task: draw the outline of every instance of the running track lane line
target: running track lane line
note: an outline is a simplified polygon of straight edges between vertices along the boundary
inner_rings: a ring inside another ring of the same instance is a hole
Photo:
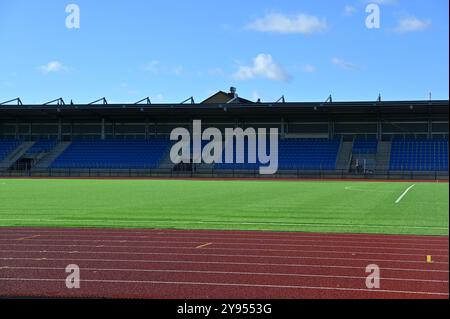
[[[328,245],[298,244],[269,244],[247,243],[238,243],[216,242],[216,245],[228,245],[249,246],[247,245],[256,246],[263,246],[265,247],[269,246],[296,247],[307,247],[330,248],[364,249],[381,249],[385,250],[416,251],[422,251],[429,252],[434,251],[448,252],[448,247],[447,249],[433,248],[405,248],[377,246],[368,246],[336,245]],[[121,241],[117,240],[80,240],[74,239],[72,240],[57,240],[60,242],[66,241],[73,242],[73,241],[80,242],[97,242],[104,243],[102,242],[115,243],[151,243],[176,244],[181,243],[186,244],[188,243],[195,244],[198,242],[191,242],[183,241],[185,242],[161,241],[135,241],[125,240]],[[104,245],[100,244],[98,245],[93,245],[97,248],[108,247],[128,247],[124,246]],[[55,242],[55,240],[47,240],[41,239],[38,241],[51,242]],[[0,239],[0,241],[6,241],[11,239]],[[0,244],[3,246],[7,246],[11,244]],[[78,245],[67,245],[70,246],[77,247]],[[145,246],[132,246],[135,247],[147,247]],[[47,246],[45,243],[41,246]],[[53,245],[54,247],[59,246],[57,245]],[[84,245],[79,245],[81,247]]]
[[[244,238],[254,238],[255,231],[218,231],[201,230],[195,231],[183,230],[153,229],[143,229],[135,231],[132,229],[121,229],[89,228],[77,230],[72,228],[51,230],[39,227],[16,228],[0,227],[0,235],[17,235],[23,233],[43,233],[52,234],[46,236],[52,236],[56,235],[63,236],[89,236],[84,234],[95,233],[95,237],[117,237],[146,238],[155,235],[170,235],[177,234],[179,238],[183,238],[194,233],[199,237],[211,237],[211,234],[222,236],[227,236],[234,239],[238,235]],[[321,233],[317,234],[312,233],[290,232],[278,232],[258,231],[258,238],[279,240],[286,239],[303,240],[306,238],[328,240],[342,239],[350,237],[361,240],[382,240],[386,243],[386,240],[411,241],[415,241],[426,240],[432,242],[444,242],[448,244],[448,238],[441,238],[444,236],[408,235],[358,234]],[[127,235],[125,236],[114,236],[116,235]],[[145,237],[139,234],[145,234]],[[384,238],[386,237],[395,237],[393,238]]]
[[[404,191],[395,202],[395,204],[398,204],[403,198],[416,184],[413,184]]]
[[[206,255],[204,254],[182,253],[167,253],[145,252],[119,252],[115,251],[111,252],[97,251],[49,251],[43,250],[39,251],[7,250],[0,250],[0,253],[27,253],[50,254],[68,254],[72,255],[77,254],[104,254],[111,255],[158,255],[175,256],[218,257],[233,258],[237,257],[244,258],[264,258],[291,259],[302,259],[325,260],[357,261],[371,262],[376,259],[364,258],[350,258],[328,257],[297,256],[284,256],[262,255],[250,255],[228,254],[210,254]],[[379,259],[376,262],[390,262],[403,263],[426,264],[424,261]],[[433,264],[449,264],[449,262],[439,261],[441,262],[433,262]]]
[[[319,268],[354,269],[361,270],[361,267],[353,266],[326,265],[308,264],[284,264],[272,263],[250,262],[240,262],[202,261],[180,260],[153,260],[119,259],[109,259],[99,258],[95,259],[89,258],[57,258],[35,257],[11,257],[1,258],[0,256],[0,260],[9,261],[15,260],[30,261],[61,261],[68,262],[66,261],[87,262],[104,262],[111,263],[115,262],[124,263],[153,263],[182,264],[229,265],[263,266],[286,267],[291,267],[306,268],[304,267]],[[412,272],[425,272],[448,273],[450,272],[447,270],[424,269],[383,267],[386,270]]]
[[[102,272],[120,272],[167,273],[183,273],[206,274],[242,275],[259,276],[275,276],[296,277],[319,278],[328,278],[351,279],[366,279],[366,276],[354,276],[334,275],[312,274],[277,273],[263,272],[250,272],[232,271],[188,270],[166,269],[127,269],[123,268],[117,269],[82,267],[83,271]],[[396,281],[440,283],[448,283],[448,280],[436,280],[413,278],[396,278],[382,277],[383,281]],[[0,270],[59,270],[64,271],[65,267],[27,267],[1,266]]]
[[[392,290],[370,289],[348,288],[323,287],[301,286],[277,285],[247,284],[245,283],[222,283],[200,282],[158,281],[122,280],[92,280],[86,279],[82,282],[99,283],[114,283],[137,284],[153,284],[176,285],[187,285],[210,286],[240,287],[263,288],[290,289],[298,289],[321,290],[344,291],[383,293],[406,294],[425,295],[446,296],[450,295],[447,293],[440,293],[428,292],[410,291]],[[65,279],[39,278],[0,278],[0,281],[34,281],[61,282],[65,282]]]
[[[409,256],[423,257],[429,255],[417,253],[414,254],[410,253],[397,253],[381,252],[347,251],[323,250],[307,250],[299,251],[301,250],[269,249],[247,248],[234,248],[214,247],[210,247],[206,250],[218,250],[249,251],[262,251],[294,253],[310,253],[339,254],[380,255]],[[69,247],[76,248],[74,247],[85,248],[121,248],[125,249],[129,248],[140,249],[155,249],[178,250],[190,250],[204,248],[212,244],[207,244],[195,247],[181,247],[159,246],[135,246],[95,245],[79,245],[75,244],[71,245],[55,244],[0,244],[0,246],[41,247]],[[449,255],[434,254],[430,256],[437,257],[448,258]]]
[[[378,241],[374,239],[366,241],[362,239],[356,240],[337,240],[333,238],[329,238],[323,239],[314,237],[306,239],[273,238],[268,238],[247,236],[241,238],[237,237],[229,238],[225,237],[203,236],[176,236],[170,235],[164,236],[160,235],[156,236],[100,236],[90,233],[91,234],[79,235],[45,235],[46,238],[54,238],[58,240],[70,240],[71,237],[75,241],[101,241],[98,239],[93,240],[92,238],[100,238],[104,239],[109,238],[108,240],[103,240],[103,241],[114,242],[140,242],[137,241],[126,239],[121,240],[121,238],[142,239],[160,239],[165,242],[169,239],[179,239],[184,241],[187,239],[196,239],[203,243],[207,240],[216,242],[218,240],[229,240],[256,241],[283,242],[291,242],[295,243],[302,242],[320,242],[343,243],[373,244],[375,242],[379,245],[411,245],[414,247],[421,246],[440,245],[448,247],[448,238],[444,238],[440,241],[428,241],[428,238],[418,239],[420,243],[416,242],[398,242],[378,240]],[[13,240],[16,238],[0,238],[1,241],[9,240]],[[91,238],[87,240],[83,240],[82,238]],[[52,240],[50,239],[41,239],[44,240]],[[139,241],[143,243],[147,241]],[[68,238],[70,239],[61,239],[63,238]],[[284,243],[283,243],[283,245],[289,245]]]

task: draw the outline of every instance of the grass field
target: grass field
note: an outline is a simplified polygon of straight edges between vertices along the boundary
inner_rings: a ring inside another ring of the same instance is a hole
[[[0,226],[120,227],[135,228],[221,229],[331,232],[448,235],[449,208],[448,183],[418,183],[397,203],[398,199],[413,182],[332,182],[316,181],[187,181],[165,180],[65,180],[59,179],[37,180],[0,179]]]

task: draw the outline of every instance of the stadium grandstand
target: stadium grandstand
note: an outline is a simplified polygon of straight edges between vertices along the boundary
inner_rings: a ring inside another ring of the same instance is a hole
[[[41,105],[24,105],[19,99],[0,104],[0,176],[143,176],[256,177],[260,163],[250,163],[247,157],[240,163],[193,164],[188,161],[187,165],[174,165],[169,157],[171,146],[177,141],[171,141],[169,135],[174,128],[183,127],[191,131],[193,120],[202,120],[203,127],[215,127],[223,132],[227,128],[277,128],[279,132],[279,169],[275,177],[312,178],[385,178],[448,179],[448,100],[430,101],[384,101],[336,102],[329,99],[325,102],[286,102],[284,98],[272,103],[258,101],[254,102],[239,97],[233,87],[228,93],[220,91],[197,105],[192,97],[179,104],[154,104],[147,98],[133,104],[108,104],[104,98],[89,104],[66,103],[60,99]]]

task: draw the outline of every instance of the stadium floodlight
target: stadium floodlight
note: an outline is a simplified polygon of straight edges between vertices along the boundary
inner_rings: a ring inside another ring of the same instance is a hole
[[[13,99],[0,103],[0,105],[6,105],[12,102],[17,102],[17,105],[22,106],[20,105],[24,105],[23,104],[20,98],[16,98],[14,99]]]
[[[55,105],[65,105],[65,103],[63,99],[64,98],[59,98],[45,103],[42,105],[49,105],[55,103],[57,104]]]
[[[381,93],[378,95],[377,102],[381,102],[382,100],[382,98]]]
[[[191,96],[191,97],[181,102],[180,104],[187,104],[185,103],[190,102],[190,104],[195,104],[194,98]]]
[[[105,97],[104,97],[100,99],[99,99],[88,104],[88,105],[92,105],[97,103],[102,102],[102,104],[107,105],[105,104],[109,104],[108,103]]]
[[[145,102],[145,104],[152,104],[150,99],[151,98],[147,97],[143,99],[138,101],[139,102],[137,102],[133,104],[142,104],[140,103]]]

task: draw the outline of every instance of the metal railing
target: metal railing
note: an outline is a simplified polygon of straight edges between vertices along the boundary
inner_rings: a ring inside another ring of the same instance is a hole
[[[21,170],[0,170],[0,177],[26,177],[93,178],[226,178],[232,178],[273,179],[350,179],[373,180],[449,180],[449,175],[448,171],[429,171],[425,172],[413,171],[401,171],[379,170],[367,172],[350,172],[347,170],[316,171],[308,170],[279,170],[276,174],[270,175],[261,175],[258,170],[214,169],[200,169],[193,171],[177,171],[173,169],[163,169],[160,168],[156,169],[43,169]]]

